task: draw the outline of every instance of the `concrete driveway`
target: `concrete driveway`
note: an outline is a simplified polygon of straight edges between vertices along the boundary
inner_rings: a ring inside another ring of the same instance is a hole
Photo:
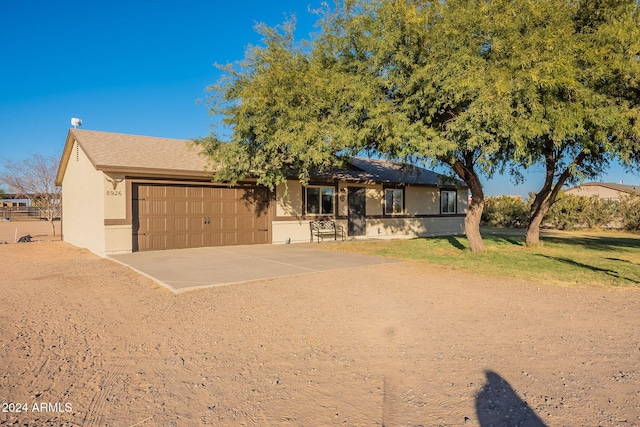
[[[295,244],[291,245],[262,245],[215,247],[158,251],[140,252],[112,256],[109,258],[126,265],[176,293],[197,289],[286,276],[307,274],[325,271],[397,262],[392,259],[319,249],[313,244]]]

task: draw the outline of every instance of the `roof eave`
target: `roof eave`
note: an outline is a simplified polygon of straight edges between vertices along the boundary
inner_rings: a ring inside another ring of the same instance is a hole
[[[127,175],[160,175],[165,176],[188,177],[209,178],[213,178],[213,171],[203,170],[181,170],[173,169],[151,168],[128,167],[108,165],[96,165],[96,169],[105,173],[111,173]]]
[[[71,155],[71,152],[75,138],[72,134],[71,129],[68,132],[60,162],[58,166],[58,170],[56,175],[55,184],[57,186],[61,186],[64,175],[65,174],[68,162]]]

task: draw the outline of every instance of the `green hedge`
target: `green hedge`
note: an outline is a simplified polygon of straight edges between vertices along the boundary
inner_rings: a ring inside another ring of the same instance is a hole
[[[502,228],[526,227],[529,208],[521,199],[505,196],[491,197],[486,198],[482,216],[482,224],[488,226]]]
[[[580,228],[588,228],[592,229],[610,227],[622,228],[634,231],[640,230],[640,196],[633,195],[616,200],[601,199],[596,196],[588,197],[560,193],[556,202],[551,208],[544,219],[544,224],[549,225],[556,229],[569,230]],[[482,225],[503,228],[526,227],[531,201],[505,196],[499,197],[488,197],[485,201],[485,206],[482,217]]]

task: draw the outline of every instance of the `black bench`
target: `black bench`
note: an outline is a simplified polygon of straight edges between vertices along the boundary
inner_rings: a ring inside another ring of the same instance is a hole
[[[335,241],[339,235],[344,242],[345,236],[344,231],[342,226],[336,224],[335,221],[330,220],[318,221],[320,220],[315,220],[310,222],[311,242],[315,241],[314,240],[314,236],[317,237],[318,243],[319,243],[324,239],[323,235],[330,235],[334,237]]]

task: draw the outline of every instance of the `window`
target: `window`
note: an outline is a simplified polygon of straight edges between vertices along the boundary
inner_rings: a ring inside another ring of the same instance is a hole
[[[456,209],[457,191],[446,191],[442,190],[441,193],[441,214],[456,214]]]
[[[385,214],[388,215],[398,214],[402,214],[404,210],[404,189],[385,189]]]
[[[306,213],[309,215],[334,215],[335,209],[334,195],[335,191],[335,187],[306,187]]]

